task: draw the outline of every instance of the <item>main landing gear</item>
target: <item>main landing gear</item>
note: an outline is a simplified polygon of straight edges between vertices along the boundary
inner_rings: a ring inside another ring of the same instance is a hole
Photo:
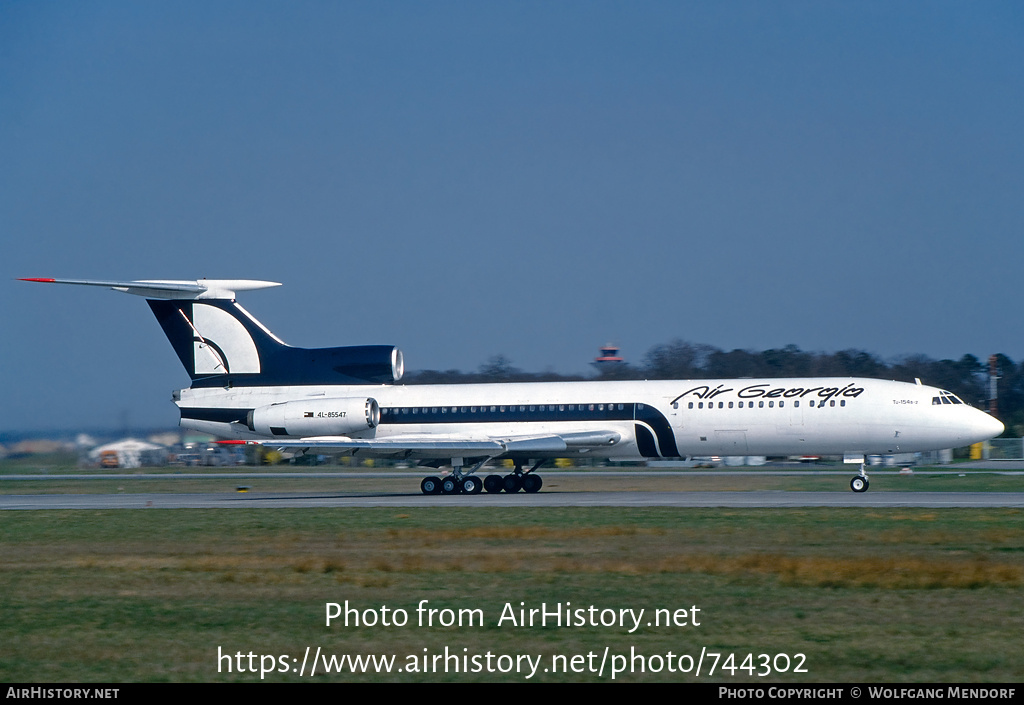
[[[513,494],[523,491],[527,493],[535,493],[541,490],[543,483],[541,476],[533,474],[543,463],[542,459],[527,471],[523,471],[521,464],[516,464],[512,473],[504,476],[492,473],[482,480],[473,474],[492,458],[488,458],[477,464],[467,473],[462,472],[462,459],[457,458],[452,461],[453,472],[450,476],[440,477],[433,476],[424,478],[421,482],[421,491],[425,494],[478,494],[482,491],[489,493],[499,493],[503,491],[509,494]]]
[[[487,477],[484,482],[484,489],[490,493],[505,492],[509,494],[513,494],[523,491],[527,493],[536,493],[541,489],[543,482],[540,476],[532,473],[544,462],[542,461],[533,466],[529,471],[523,472],[521,465],[516,465],[513,472],[504,476],[494,474]]]
[[[483,488],[483,483],[476,476],[468,476],[460,478],[451,475],[443,478],[433,476],[424,478],[421,482],[421,491],[425,494],[431,495],[436,494],[479,494]]]
[[[865,466],[862,462],[860,469],[860,473],[850,480],[850,486],[852,491],[858,493],[862,493],[867,491],[869,487],[869,480],[865,470]]]

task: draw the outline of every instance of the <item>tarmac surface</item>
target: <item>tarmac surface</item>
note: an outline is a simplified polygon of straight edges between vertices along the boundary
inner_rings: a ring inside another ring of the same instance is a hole
[[[321,507],[572,507],[717,507],[728,508],[821,507],[1024,508],[1024,492],[890,491],[850,492],[845,481],[831,491],[745,490],[712,491],[609,489],[570,491],[547,486],[537,494],[425,495],[402,487],[402,491],[293,491],[137,492],[62,494],[0,494],[0,510],[172,508],[298,508]],[[19,480],[71,481],[116,480],[128,482],[151,480],[225,479],[235,481],[259,478],[410,479],[410,472],[377,471],[349,473],[330,472],[211,472],[131,474],[127,473],[0,475],[8,492],[16,488]],[[741,470],[627,471],[572,472],[544,471],[545,479],[562,476],[616,478],[691,476],[818,475],[853,476],[851,469],[775,468]],[[972,467],[965,463],[952,470],[928,470],[928,474],[962,475],[963,470],[1009,475],[1024,475],[1024,462],[988,462]],[[869,475],[896,475],[900,471],[873,469]]]

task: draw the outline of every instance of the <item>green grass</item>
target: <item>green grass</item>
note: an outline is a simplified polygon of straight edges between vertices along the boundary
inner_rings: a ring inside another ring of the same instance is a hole
[[[218,672],[217,652],[301,657],[307,646],[330,653],[388,653],[400,657],[452,652],[543,655],[547,666],[553,656],[594,653],[699,654],[701,649],[738,655],[805,653],[807,673],[761,678],[717,673],[713,681],[1019,682],[1024,675],[1024,513],[1018,510],[814,509],[715,510],[594,508],[538,509],[433,508],[429,509],[14,511],[0,513],[0,679],[7,681],[253,681],[258,675]],[[669,609],[700,607],[700,627],[642,627],[633,634],[613,627],[497,627],[504,604],[571,603],[575,607]],[[412,622],[404,627],[325,627],[325,603],[347,601],[361,609],[407,609]],[[480,608],[485,625],[459,628],[415,626],[420,599],[438,609]],[[401,674],[316,677],[323,680],[464,681],[525,680],[520,674]],[[663,672],[618,675],[624,681],[689,681],[695,676]],[[597,674],[541,674],[532,680],[595,681]],[[298,675],[272,673],[266,681],[298,681]]]

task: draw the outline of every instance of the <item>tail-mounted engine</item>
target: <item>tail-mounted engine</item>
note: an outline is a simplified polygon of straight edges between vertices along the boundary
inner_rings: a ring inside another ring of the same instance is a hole
[[[344,435],[356,433],[375,428],[380,420],[380,408],[376,400],[369,398],[338,398],[284,402],[257,408],[248,413],[247,422],[249,430],[267,436],[294,436],[298,437]]]

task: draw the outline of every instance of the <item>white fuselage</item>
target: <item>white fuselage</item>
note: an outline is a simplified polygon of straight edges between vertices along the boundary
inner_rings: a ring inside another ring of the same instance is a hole
[[[949,393],[919,384],[856,378],[813,378],[432,385],[375,384],[401,380],[405,361],[397,347],[386,345],[309,348],[289,347],[235,301],[236,292],[273,287],[278,283],[252,280],[141,280],[127,281],[33,278],[27,281],[102,287],[144,297],[194,385],[174,394],[183,426],[236,440],[250,440],[306,452],[315,449],[426,461],[430,464],[451,463],[452,476],[423,478],[423,493],[538,492],[543,482],[532,472],[548,458],[579,455],[626,460],[716,455],[740,456],[843,454],[851,457],[960,447],[1000,435],[1004,425]],[[515,472],[504,478],[495,475],[480,482],[471,475],[492,459],[513,459]],[[863,469],[850,483],[855,492],[866,491],[869,482]],[[541,461],[523,473],[525,461]]]
[[[269,436],[253,432],[244,422],[245,412],[283,402],[365,398],[375,399],[382,410],[378,426],[347,435],[352,438],[429,437],[485,438],[557,435],[591,432],[616,432],[621,440],[612,446],[585,450],[589,456],[629,460],[649,458],[718,455],[775,455],[903,453],[963,446],[999,435],[1003,429],[1001,422],[936,388],[918,384],[859,378],[797,378],[777,379],[528,383],[452,385],[391,385],[195,388],[181,390],[175,399],[182,412],[182,425],[228,438],[265,441]],[[546,452],[533,452],[532,457],[545,458]]]

